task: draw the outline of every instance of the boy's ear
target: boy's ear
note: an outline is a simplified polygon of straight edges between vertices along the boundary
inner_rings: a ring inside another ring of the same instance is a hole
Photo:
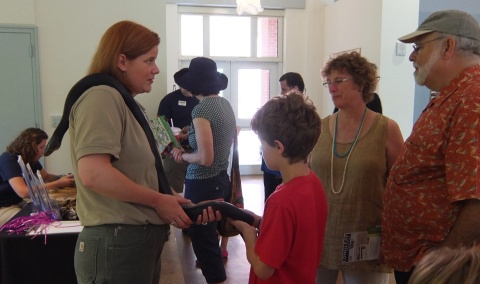
[[[274,140],[274,143],[278,153],[281,155],[282,155],[284,151],[284,147],[283,143],[278,140]]]

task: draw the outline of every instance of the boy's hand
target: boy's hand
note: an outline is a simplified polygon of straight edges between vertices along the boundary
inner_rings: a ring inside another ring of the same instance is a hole
[[[243,235],[249,234],[251,233],[255,235],[255,237],[257,233],[257,229],[242,221],[238,220],[233,220],[229,219],[229,220],[234,227]]]

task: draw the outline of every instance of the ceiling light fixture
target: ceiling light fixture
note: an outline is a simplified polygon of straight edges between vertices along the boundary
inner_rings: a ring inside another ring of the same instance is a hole
[[[240,15],[244,14],[256,15],[261,12],[263,11],[260,0],[236,0],[237,6],[237,14]]]

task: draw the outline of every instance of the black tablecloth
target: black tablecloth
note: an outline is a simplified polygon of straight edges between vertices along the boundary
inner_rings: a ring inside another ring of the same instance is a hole
[[[39,284],[43,283],[54,284],[64,284],[77,283],[74,268],[74,251],[78,233],[48,234],[45,245],[45,235],[39,235],[32,239],[32,236],[28,236],[12,234],[2,231],[0,234],[0,284],[25,284],[30,283]],[[28,216],[32,210],[28,205],[13,218],[21,216]]]

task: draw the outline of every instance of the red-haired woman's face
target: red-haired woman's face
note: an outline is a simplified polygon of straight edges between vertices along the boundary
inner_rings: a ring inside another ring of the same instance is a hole
[[[147,93],[151,91],[155,75],[160,72],[158,67],[155,62],[158,54],[158,45],[146,53],[132,60],[124,58],[125,62],[123,68],[125,73],[126,81],[128,88],[133,92],[133,96],[141,93]]]

